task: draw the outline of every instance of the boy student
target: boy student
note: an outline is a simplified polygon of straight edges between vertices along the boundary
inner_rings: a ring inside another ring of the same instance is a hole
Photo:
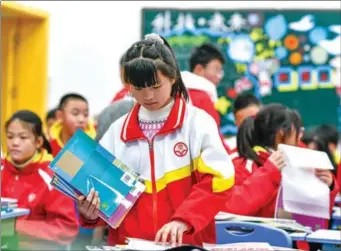
[[[184,71],[180,73],[188,92],[191,104],[205,111],[213,117],[219,130],[220,127],[220,116],[214,106],[218,98],[217,92],[216,88],[223,76],[223,65],[226,63],[223,55],[213,44],[204,44],[194,49],[189,59],[190,71]],[[226,144],[223,145],[229,154],[230,150]],[[224,143],[223,135],[219,135]]]
[[[68,93],[61,98],[59,104],[56,114],[58,120],[54,123],[49,132],[50,138],[50,143],[52,150],[52,155],[55,157],[63,147],[67,141],[71,138],[78,128],[83,130],[90,136],[94,138],[96,134],[94,126],[89,120],[89,112],[88,101],[84,97],[79,94],[73,93]]]
[[[253,94],[246,92],[242,92],[244,93],[239,94],[236,99],[233,105],[233,111],[235,119],[235,123],[238,128],[246,118],[255,116],[258,113],[262,106],[262,102],[255,96]],[[230,153],[232,159],[239,156],[238,155],[237,146],[237,142],[236,137],[231,137],[227,139],[226,138],[225,143],[230,150],[231,148]]]

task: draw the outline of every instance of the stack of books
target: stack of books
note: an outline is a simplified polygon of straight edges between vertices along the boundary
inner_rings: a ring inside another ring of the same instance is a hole
[[[12,212],[18,207],[18,201],[15,199],[8,198],[2,197],[1,198],[1,212],[7,212],[5,213]]]
[[[145,190],[145,186],[137,173],[134,172],[85,133],[78,129],[77,131],[51,163],[50,167],[55,173],[51,182],[56,189],[75,200],[82,195],[86,197],[92,188],[98,192],[100,201],[99,216],[113,228],[117,228],[120,224],[126,215],[136,202],[139,197]]]

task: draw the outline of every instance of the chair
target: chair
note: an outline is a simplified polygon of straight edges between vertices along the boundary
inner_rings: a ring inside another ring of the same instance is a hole
[[[247,222],[221,221],[216,223],[216,234],[217,244],[223,244],[243,242],[266,242],[272,246],[281,247],[292,248],[292,240],[289,234],[283,230],[270,226],[262,224]]]

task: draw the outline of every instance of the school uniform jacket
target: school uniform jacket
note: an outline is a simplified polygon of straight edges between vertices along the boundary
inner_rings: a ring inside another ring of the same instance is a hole
[[[281,180],[281,173],[268,158],[271,154],[261,147],[256,147],[254,148],[263,166],[258,166],[254,161],[240,157],[234,159],[233,162],[236,172],[235,189],[246,186],[250,189],[244,190],[244,200],[238,204],[238,201],[230,200],[227,204],[227,211],[232,213],[246,215],[264,217],[274,217],[277,196]],[[330,208],[333,208],[335,198],[339,190],[339,187],[334,176],[334,186],[330,194]],[[261,182],[262,182],[262,186],[256,185]]]
[[[20,238],[21,241],[28,240],[23,237],[30,237],[29,240],[37,240],[46,241],[44,245],[49,244],[53,245],[52,243],[64,245],[71,243],[78,233],[78,224],[76,218],[75,209],[73,201],[69,198],[53,188],[50,183],[53,175],[53,171],[48,166],[53,157],[45,152],[46,151],[38,154],[24,167],[17,169],[7,157],[4,162],[1,172],[1,197],[5,197],[17,199],[19,208],[26,208],[30,210],[29,214],[24,216],[18,217],[16,223],[16,231],[23,238]],[[35,250],[34,246],[30,246],[27,242],[25,247],[31,247],[31,250]]]
[[[50,129],[49,134],[49,142],[52,149],[52,154],[54,158],[60,151],[64,146],[64,145],[60,137],[61,133],[63,127],[60,121],[58,121],[54,123]],[[89,123],[84,132],[88,134],[90,137],[95,138],[96,134],[96,132],[95,127],[93,123],[89,122]]]
[[[183,243],[200,245],[204,242],[215,243],[215,230],[214,217],[224,206],[230,195],[230,191],[234,183],[234,168],[230,159],[223,146],[217,131],[215,122],[207,113],[186,103],[183,99],[177,98],[163,127],[155,137],[149,142],[143,134],[138,123],[138,114],[140,106],[136,104],[132,111],[115,122],[109,129],[102,139],[101,144],[125,164],[141,175],[145,181],[146,189],[142,195],[123,221],[121,226],[117,230],[109,229],[108,245],[125,243],[125,237],[132,237],[153,240],[158,230],[164,225],[175,219],[184,222],[189,228],[184,236]],[[83,226],[94,226],[82,216]]]

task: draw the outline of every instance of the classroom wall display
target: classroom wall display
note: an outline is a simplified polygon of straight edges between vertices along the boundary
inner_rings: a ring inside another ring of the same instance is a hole
[[[221,132],[225,135],[232,135],[236,133],[234,118],[231,107],[235,98],[240,92],[251,91],[265,103],[279,102],[297,110],[301,113],[305,127],[313,126],[322,123],[330,123],[336,125],[341,129],[340,112],[341,74],[341,13],[335,10],[230,10],[142,9],[142,37],[146,34],[153,32],[165,37],[175,51],[181,70],[188,70],[188,61],[192,48],[207,42],[215,44],[224,54],[227,60],[224,70],[224,77],[218,88],[219,99],[215,106],[222,118]]]

